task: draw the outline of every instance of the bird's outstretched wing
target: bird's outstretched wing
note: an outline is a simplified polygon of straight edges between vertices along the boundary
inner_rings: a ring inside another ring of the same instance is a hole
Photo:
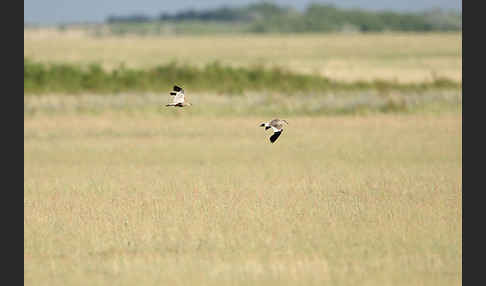
[[[180,103],[184,103],[184,93],[182,92],[178,92],[174,98],[174,102],[175,104]]]
[[[170,101],[172,102],[170,103],[169,103],[165,106],[181,106],[183,105],[185,100],[184,95],[184,90],[180,87],[176,85],[174,85],[172,91],[170,91],[170,95],[173,96]]]
[[[280,131],[274,132],[274,133],[270,138],[270,142],[273,143],[275,142],[282,132],[282,130]]]

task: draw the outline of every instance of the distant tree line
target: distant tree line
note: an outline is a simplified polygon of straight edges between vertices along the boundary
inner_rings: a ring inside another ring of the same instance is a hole
[[[360,9],[342,9],[328,4],[311,4],[302,13],[295,9],[265,2],[240,7],[222,7],[209,10],[185,10],[173,14],[163,13],[155,17],[150,17],[145,15],[111,16],[105,21],[110,24],[129,23],[145,23],[154,22],[165,23],[198,22],[245,23],[249,24],[247,32],[327,32],[347,30],[366,31],[456,31],[462,30],[462,13],[454,11],[445,11],[437,9],[421,12],[414,12],[403,13],[388,11],[368,11]]]

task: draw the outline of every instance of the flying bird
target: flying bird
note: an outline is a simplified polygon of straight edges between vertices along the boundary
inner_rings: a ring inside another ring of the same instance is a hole
[[[172,101],[173,102],[166,105],[167,106],[183,107],[185,106],[192,105],[191,103],[185,102],[185,99],[184,90],[180,87],[176,85],[174,85],[173,89],[170,93],[171,96],[174,96]]]
[[[261,123],[260,126],[261,127],[265,127],[265,130],[272,128],[274,133],[273,134],[270,138],[270,142],[273,143],[274,143],[281,134],[283,130],[283,125],[285,122],[288,126],[288,122],[285,120],[281,120],[277,118],[265,123]]]

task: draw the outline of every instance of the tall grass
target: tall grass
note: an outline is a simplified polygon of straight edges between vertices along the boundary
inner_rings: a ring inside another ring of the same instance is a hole
[[[24,58],[24,93],[66,92],[73,93],[87,91],[92,92],[107,93],[133,91],[166,91],[176,84],[189,87],[192,91],[211,91],[240,94],[246,91],[258,91],[267,90],[283,92],[308,91],[353,90],[364,90],[368,89],[412,91],[432,89],[460,89],[462,84],[445,78],[435,78],[432,82],[416,83],[400,83],[393,81],[380,80],[370,81],[342,82],[321,76],[298,74],[282,68],[274,67],[266,70],[263,66],[243,67],[224,66],[217,62],[210,63],[201,68],[187,65],[181,65],[174,62],[168,64],[146,69],[128,68],[121,66],[110,71],[104,70],[101,65],[93,64],[86,67],[73,64],[61,64],[57,63],[47,64],[37,62]]]
[[[462,196],[461,117],[456,114],[431,115],[381,115],[366,117],[282,117],[291,123],[275,144],[269,144],[267,133],[257,125],[269,116],[223,117],[188,117],[190,110],[178,110],[179,118],[163,117],[157,114],[130,116],[116,114],[25,117],[24,123],[24,285],[344,285],[462,285]]]
[[[193,104],[186,112],[165,107],[171,98],[167,92],[159,93],[121,93],[111,96],[85,93],[76,95],[62,94],[47,94],[40,96],[24,96],[24,116],[69,114],[73,115],[102,114],[116,113],[122,115],[129,115],[138,114],[142,115],[179,116],[225,116],[278,116],[368,115],[380,113],[436,114],[443,113],[460,113],[462,109],[462,94],[458,91],[396,92],[383,92],[363,91],[359,92],[299,93],[291,96],[272,92],[254,92],[248,93],[243,96],[222,96],[212,92],[195,93],[191,92],[187,96],[187,100]]]

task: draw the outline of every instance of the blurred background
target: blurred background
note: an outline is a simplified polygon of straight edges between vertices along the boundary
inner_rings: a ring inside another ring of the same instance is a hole
[[[460,285],[462,281],[462,0],[434,0],[222,1],[88,0],[82,1],[24,0],[24,285],[365,285]],[[276,117],[290,122],[274,145],[269,142],[271,132],[257,126]],[[190,108],[167,108],[173,85],[183,86]]]
[[[341,1],[333,0],[305,0],[301,1],[291,0],[255,1],[249,0],[240,0],[230,1],[214,0],[196,1],[192,0],[168,1],[143,0],[136,3],[132,1],[122,0],[118,1],[110,0],[95,1],[90,0],[79,3],[75,1],[58,1],[52,0],[42,3],[32,0],[24,0],[24,22],[44,25],[82,23],[103,23],[111,16],[129,16],[137,14],[155,20],[167,13],[180,15],[198,11],[200,15],[192,15],[188,20],[220,20],[234,21],[238,20],[234,12],[230,11],[224,14],[221,8],[240,8],[239,16],[244,18],[245,7],[247,11],[250,5],[255,7],[253,9],[257,15],[259,9],[254,4],[269,4],[276,7],[280,6],[286,10],[290,10],[302,12],[306,11],[310,5],[333,6],[343,9],[357,9],[369,11],[409,12],[421,12],[435,10],[440,10],[454,14],[460,17],[462,9],[462,2],[451,0],[427,0],[423,1],[413,0],[405,2],[394,2],[382,0],[369,1],[365,0],[345,0]],[[456,25],[461,25],[458,21],[451,17],[450,21]],[[202,17],[201,12],[205,12],[206,17]]]
[[[24,11],[24,87],[25,93],[72,92],[107,93],[165,91],[176,82],[187,87],[187,91],[213,91],[221,93],[240,94],[253,91],[310,92],[383,89],[406,90],[437,88],[458,89],[462,80],[461,37],[462,21],[461,4],[457,1],[410,1],[406,2],[368,1],[288,1],[236,1],[229,5],[221,1],[179,1],[175,2],[145,1],[135,3],[130,1],[87,1],[82,3],[54,1],[42,3],[26,0]]]

